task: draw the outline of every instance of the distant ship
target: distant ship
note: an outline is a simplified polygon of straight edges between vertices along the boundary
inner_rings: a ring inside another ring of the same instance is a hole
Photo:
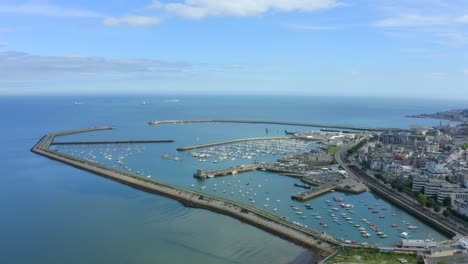
[[[74,102],[73,105],[81,105],[84,103],[82,102]]]
[[[168,103],[179,103],[181,102],[177,99],[168,99],[170,100],[166,100],[163,102]]]

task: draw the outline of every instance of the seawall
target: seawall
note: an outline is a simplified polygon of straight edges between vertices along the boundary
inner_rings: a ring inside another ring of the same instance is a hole
[[[177,151],[185,151],[194,149],[198,148],[202,148],[220,145],[235,143],[251,141],[262,140],[278,140],[291,139],[291,137],[284,136],[280,136],[278,137],[262,137],[248,138],[229,140],[223,141],[196,145],[183,147],[177,148]]]
[[[174,141],[175,140],[165,139],[160,139],[158,140],[118,140],[98,141],[71,141],[51,142],[50,146],[51,145],[81,145],[106,144],[128,144],[149,143],[173,143]]]
[[[257,124],[285,125],[290,126],[296,126],[313,127],[328,128],[347,129],[359,131],[379,131],[381,132],[390,130],[393,131],[400,131],[403,129],[395,128],[380,128],[364,127],[348,126],[342,125],[324,124],[312,123],[292,122],[274,121],[252,120],[230,120],[215,119],[211,120],[152,120],[147,123],[150,125],[173,124],[188,123],[234,123]]]

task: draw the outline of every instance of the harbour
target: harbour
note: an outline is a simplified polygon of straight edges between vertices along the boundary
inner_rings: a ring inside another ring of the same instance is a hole
[[[283,191],[281,195],[271,189],[270,185],[278,179],[282,178],[290,182],[289,188],[295,188],[296,177],[281,177],[268,160],[270,155],[275,153],[279,156],[283,155],[288,151],[293,154],[303,150],[306,145],[298,144],[298,139],[287,139],[285,140],[262,140],[220,145],[215,148],[211,147],[198,148],[193,152],[180,156],[183,164],[192,164],[198,167],[201,160],[206,165],[205,176],[198,178],[195,182],[183,184],[189,189],[208,194],[251,205],[261,209],[283,217],[294,223],[321,234],[328,234],[336,236],[337,241],[346,244],[347,240],[359,245],[393,245],[400,240],[399,232],[393,233],[386,227],[379,227],[384,236],[364,236],[359,232],[354,236],[352,232],[344,238],[340,234],[342,229],[347,228],[339,219],[333,218],[330,212],[339,212],[341,207],[340,203],[335,207],[327,207],[333,205],[325,202],[325,206],[317,205],[317,202],[330,195],[342,193],[337,191],[332,192],[335,188],[339,190],[338,185],[319,193],[311,192],[308,202],[312,206],[305,208],[315,215],[306,214],[301,211],[293,211],[288,213],[285,202],[298,192],[291,191],[288,198],[283,196],[288,193]],[[311,186],[323,184],[334,177],[328,178],[336,174],[336,180],[343,178],[337,170],[314,175],[310,178],[299,175],[299,179]],[[247,159],[250,154],[257,162],[250,165],[243,165],[250,171],[243,173],[232,173],[239,164],[239,160]],[[255,148],[263,147],[271,154],[251,153],[249,149],[255,146]],[[417,232],[412,232],[411,237],[427,239],[427,235]],[[287,149],[283,146],[286,142],[293,145],[297,144],[297,148]],[[350,195],[343,204],[358,204],[350,200]],[[343,186],[342,191],[355,184],[349,182]],[[382,221],[384,215],[380,214],[375,221]],[[139,171],[138,166],[128,164],[129,167]],[[150,173],[155,178],[164,179],[163,175],[154,175]],[[209,172],[218,172],[217,176],[212,175],[208,178]],[[303,201],[299,201],[295,207],[301,208]],[[150,150],[150,144],[141,151],[145,152]],[[366,210],[365,214],[370,214],[367,218],[372,219],[372,213]],[[112,162],[105,161],[102,163],[111,166]],[[310,147],[316,145],[309,143],[303,143]],[[352,214],[357,213],[352,209],[348,214]],[[287,187],[282,184],[281,190]],[[397,215],[394,210],[392,215]],[[220,169],[221,165],[226,169]],[[330,219],[324,215],[330,215]]]
[[[326,256],[334,251],[336,246],[341,244],[332,238],[286,220],[273,214],[229,200],[190,190],[157,181],[131,173],[117,170],[95,163],[49,150],[49,146],[57,136],[93,131],[99,129],[88,128],[79,130],[51,133],[43,137],[31,150],[36,153],[47,157],[70,165],[117,181],[145,191],[152,192],[173,198],[188,206],[207,209],[234,217],[246,222],[303,246],[311,248]]]

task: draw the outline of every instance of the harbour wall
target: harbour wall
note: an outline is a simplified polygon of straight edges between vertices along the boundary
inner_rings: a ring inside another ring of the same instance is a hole
[[[100,141],[77,141],[57,142],[51,142],[50,146],[51,145],[83,145],[104,144],[128,144],[149,143],[170,143],[174,142],[174,140],[166,139],[162,139],[158,140],[120,140]]]
[[[170,184],[161,182],[131,173],[121,171],[92,162],[61,153],[55,152],[48,149],[55,136],[62,135],[61,133],[52,133],[43,137],[31,150],[35,153],[89,172],[108,178],[141,190],[166,196],[179,201],[187,206],[206,209],[215,212],[230,216],[288,240],[294,243],[313,250],[322,256],[326,256],[332,253],[341,243],[330,236],[318,233],[306,228],[288,221],[278,216],[251,206],[214,196],[183,188]]]
[[[220,145],[236,143],[249,141],[266,140],[278,140],[291,139],[291,137],[283,136],[280,136],[276,137],[263,137],[247,138],[239,139],[229,140],[218,142],[209,143],[183,147],[177,148],[177,151],[185,151],[194,149],[201,148],[216,146]]]
[[[347,129],[359,131],[372,131],[381,132],[390,130],[393,131],[400,131],[403,129],[395,128],[382,128],[362,127],[350,126],[327,124],[310,123],[294,122],[271,121],[253,120],[230,120],[215,119],[211,120],[153,120],[148,122],[149,125],[171,124],[188,123],[235,123],[258,124],[285,125],[292,126],[317,127],[326,128]]]

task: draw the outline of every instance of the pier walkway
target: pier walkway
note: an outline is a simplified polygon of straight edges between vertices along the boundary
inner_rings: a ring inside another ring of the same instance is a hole
[[[340,125],[327,124],[311,123],[293,122],[273,121],[251,120],[232,120],[214,119],[212,120],[153,120],[148,122],[149,125],[173,124],[190,123],[233,123],[256,124],[284,125],[291,126],[296,126],[313,127],[324,128],[347,129],[359,131],[373,131],[377,132],[390,131],[400,131],[403,129],[395,128],[383,128],[363,127]]]
[[[118,140],[98,141],[75,141],[55,142],[51,142],[50,145],[81,145],[100,144],[128,144],[149,143],[170,143],[174,142],[174,140],[166,139],[161,139],[159,140]]]
[[[302,201],[304,201],[309,200],[313,198],[321,195],[330,191],[334,189],[334,186],[332,185],[324,185],[316,189],[312,189],[303,191],[299,193],[293,194],[291,197],[291,199]]]
[[[228,144],[243,142],[249,141],[266,140],[281,140],[290,139],[293,137],[283,136],[280,136],[276,137],[260,137],[248,138],[229,140],[219,142],[215,142],[206,144],[202,144],[177,148],[177,151],[185,151],[200,148],[202,148],[214,146]]]
[[[253,164],[251,165],[245,165],[247,166],[240,165],[234,168],[233,167],[229,168],[211,171],[197,170],[197,172],[193,174],[195,178],[203,179],[221,176],[234,175],[239,174],[237,173],[247,172],[259,169],[261,165]]]

